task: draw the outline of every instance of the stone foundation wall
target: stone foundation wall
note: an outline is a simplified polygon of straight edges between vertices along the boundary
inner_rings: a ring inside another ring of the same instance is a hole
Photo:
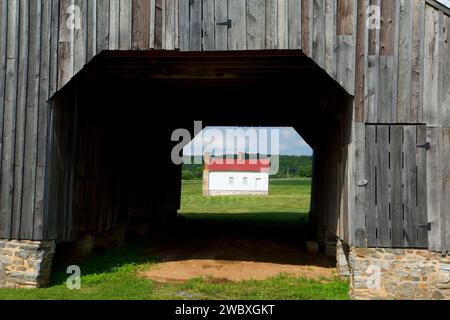
[[[431,252],[427,250],[358,248],[351,247],[348,255],[351,277],[351,298],[357,299],[450,299],[450,256],[443,257],[438,253]]]
[[[26,288],[43,287],[48,285],[50,278],[52,261],[55,250],[55,245],[54,241],[28,241],[0,240],[0,287],[21,288]]]

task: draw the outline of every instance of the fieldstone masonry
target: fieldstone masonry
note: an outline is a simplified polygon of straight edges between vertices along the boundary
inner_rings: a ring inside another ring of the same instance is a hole
[[[349,259],[351,286],[350,296],[355,299],[450,299],[450,256],[443,257],[441,254],[426,250],[398,249],[385,249],[357,248],[351,247],[348,255]]]
[[[23,288],[28,288],[43,287],[48,285],[50,277],[52,261],[55,250],[55,245],[54,241],[26,241],[4,240],[0,240],[0,287]]]

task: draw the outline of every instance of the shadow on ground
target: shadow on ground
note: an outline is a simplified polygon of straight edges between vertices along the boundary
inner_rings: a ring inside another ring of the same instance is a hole
[[[184,281],[196,277],[207,277],[235,281],[250,279],[263,279],[283,273],[315,278],[330,277],[334,275],[335,260],[319,253],[308,253],[304,248],[304,242],[309,236],[307,222],[302,215],[291,213],[243,214],[191,214],[185,213],[178,221],[165,238],[152,245],[147,251],[149,255],[158,257],[161,263],[145,275],[153,280],[162,281]],[[276,220],[276,216],[285,218]]]

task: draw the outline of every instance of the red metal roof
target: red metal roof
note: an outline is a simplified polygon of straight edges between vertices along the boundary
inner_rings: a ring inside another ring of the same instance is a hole
[[[270,168],[270,159],[248,159],[244,160],[230,159],[222,159],[220,158],[216,159],[212,158],[207,166],[210,171],[235,171],[258,172],[269,172]]]

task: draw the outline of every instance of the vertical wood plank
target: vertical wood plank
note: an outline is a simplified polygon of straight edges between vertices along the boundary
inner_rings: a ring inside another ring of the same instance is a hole
[[[73,60],[74,65],[73,70],[73,75],[79,72],[86,63],[87,45],[87,0],[74,0],[74,4],[79,10],[80,28],[74,30],[73,50],[74,62]]]
[[[353,35],[353,14],[354,2],[351,0],[337,0],[337,35],[345,35],[343,36]]]
[[[424,121],[429,125],[439,125],[441,122],[441,118],[439,112],[438,90],[439,58],[439,41],[435,41],[439,36],[439,18],[438,11],[430,6],[426,6],[425,13],[425,36],[424,41],[425,49],[424,64],[423,113]]]
[[[166,11],[166,1],[168,0],[162,0],[161,3],[161,44],[161,48],[164,49],[166,48],[166,42],[165,44],[166,38],[166,18],[167,20]]]
[[[450,60],[448,56],[450,55],[449,45],[448,41],[450,37],[448,35],[449,31],[447,30],[448,24],[447,22],[450,18],[441,11],[439,13],[439,22],[438,26],[439,30],[438,38],[437,40],[439,44],[438,60],[438,71],[439,69],[438,78],[438,115],[440,118],[440,123],[447,126],[450,122],[449,114],[450,104],[450,76],[447,71],[450,70],[446,64]]]
[[[368,52],[369,56],[371,56],[378,55],[379,51],[380,39],[380,33],[379,29],[370,29],[368,32]],[[376,6],[380,7],[381,3],[380,5],[381,0],[370,0],[370,3],[369,1],[370,6]],[[370,15],[374,15],[376,13],[374,12],[370,12]]]
[[[396,121],[402,123],[406,123],[410,121],[411,95],[412,57],[412,9],[413,3],[409,0],[401,0],[400,4],[399,35],[398,53],[397,56],[399,62],[397,72],[398,77],[397,88],[397,110]]]
[[[379,247],[390,247],[391,244],[390,239],[390,233],[391,225],[389,217],[389,186],[390,182],[389,171],[389,125],[377,125],[376,162],[375,164],[376,168],[377,191],[376,196],[377,224],[377,243]]]
[[[426,199],[427,191],[426,164],[427,149],[422,148],[416,148],[416,187],[416,215],[417,241],[416,245],[420,248],[428,248],[428,233],[427,229],[420,226],[424,226],[428,223],[427,208],[427,197]],[[416,145],[424,145],[426,142],[426,125],[416,125]]]
[[[97,51],[97,0],[88,0],[87,7],[87,63],[96,55]]]
[[[349,94],[354,94],[355,86],[355,41],[353,36],[337,36],[337,49],[336,47],[337,54],[336,58],[337,64],[337,76],[336,80],[346,89]]]
[[[379,56],[368,56],[368,68],[366,81],[365,85],[367,88],[366,108],[365,113],[366,121],[373,123],[377,122],[378,114],[378,96],[379,89],[378,91],[379,61]]]
[[[325,29],[326,27],[325,36],[325,69],[330,76],[335,79],[337,67],[336,66],[336,43],[337,39],[336,22],[337,18],[336,9],[336,0],[325,0]]]
[[[361,181],[366,180],[366,165],[365,150],[366,146],[365,137],[365,133],[366,127],[364,123],[355,123],[355,134],[354,141],[355,162],[354,166],[355,184],[355,200],[354,215],[351,220],[353,225],[353,238],[355,246],[364,247],[366,246],[366,240],[367,236],[366,229],[366,190],[367,186],[359,185]]]
[[[246,50],[247,46],[246,41],[246,4],[245,6],[246,1],[238,0],[228,0],[228,18],[232,20],[232,28],[228,30],[228,50]],[[282,0],[280,1],[286,1]]]
[[[277,0],[266,0],[265,17],[265,49],[277,49]]]
[[[190,1],[189,0],[190,6],[190,43],[189,48],[190,46],[190,51],[201,51],[202,49],[202,0],[194,0]]]
[[[400,125],[392,125],[390,128],[390,164],[389,168],[390,184],[390,213],[391,217],[392,247],[397,248],[401,248],[404,246],[403,231],[403,190],[402,171],[403,149],[403,127]]]
[[[436,127],[431,127],[426,129],[427,133],[427,140],[430,144],[430,148],[427,152],[426,166],[427,204],[427,209],[428,221],[432,225],[428,240],[430,250],[435,251],[441,251],[441,240],[442,236],[441,232],[443,229],[441,218],[443,210],[443,201],[442,197],[443,193],[442,176],[442,170],[443,166],[442,159],[442,128]]]
[[[7,43],[7,31],[8,25],[7,23],[8,19],[2,19],[0,22],[0,94],[0,117],[0,196],[3,200],[2,185],[1,181],[3,174],[2,162],[3,156],[3,136],[4,122],[3,124],[5,105],[5,94],[4,96],[6,81]],[[10,236],[9,223],[9,217],[6,211],[3,211],[3,207],[4,206],[0,205],[0,238],[7,238]],[[0,16],[8,17],[8,3],[5,1],[0,1]]]
[[[161,0],[155,0],[155,18],[154,39],[154,48],[157,49],[162,49],[163,43],[162,36],[163,38],[163,1]]]
[[[119,50],[131,50],[132,34],[132,0],[120,0],[120,20],[119,43]]]
[[[214,51],[215,47],[215,0],[203,0],[203,11],[202,9],[203,15],[203,51]]]
[[[416,126],[404,126],[404,153],[403,176],[403,184],[404,186],[403,195],[404,215],[405,247],[415,247],[417,244],[416,237],[417,239],[417,203],[416,196],[417,178],[416,155],[417,136],[416,131]]]
[[[189,1],[180,1],[179,4],[179,32],[180,50],[183,51],[189,51]],[[221,3],[223,2],[222,0]]]
[[[132,50],[148,50],[150,47],[150,2],[147,0],[133,0],[133,6],[132,10],[133,14],[132,23]]]
[[[155,47],[155,40],[156,32],[155,34],[156,26],[156,0],[151,0],[149,1],[150,9],[150,27],[149,44],[151,49],[154,49]]]
[[[381,0],[381,19],[380,42],[380,55],[385,56],[392,55],[394,54],[395,42],[396,16],[396,8],[397,0]]]
[[[174,36],[175,48],[177,51],[180,47],[179,38],[179,15],[178,17],[179,9],[179,4],[180,0],[175,0],[175,12],[174,10],[175,18],[174,16],[175,24]],[[214,15],[214,6],[213,8],[213,17]],[[214,16],[212,19],[213,19],[214,22]]]
[[[366,201],[366,220],[367,244],[369,247],[373,247],[377,246],[377,239],[376,235],[377,223],[377,211],[376,204],[377,184],[375,156],[376,154],[376,126],[367,124],[365,138],[366,136],[365,156],[366,160],[365,161],[366,179],[368,182],[366,189],[366,193],[365,197]]]
[[[45,213],[45,189],[47,169],[47,144],[49,132],[48,127],[50,113],[48,100],[50,97],[50,68],[51,46],[51,2],[47,1],[42,1],[42,7],[41,48],[39,92],[39,108],[37,116],[37,154],[35,211],[34,226],[33,233],[34,239],[42,239],[44,235],[44,230],[45,222],[44,217]]]
[[[11,222],[11,234],[15,236],[20,234],[21,217],[22,209],[22,195],[23,175],[24,157],[25,123],[27,88],[28,60],[28,52],[29,12],[28,1],[22,0],[19,3],[19,21],[21,22],[19,28],[19,35],[17,39],[19,43],[18,60],[17,104],[16,109],[15,124],[16,128],[15,137],[14,174],[14,185],[13,206]]]
[[[443,54],[441,58],[444,60],[444,67],[443,65],[441,84],[442,84],[441,101],[443,109],[442,111],[443,127],[448,128],[450,127],[450,17],[445,17],[445,31],[443,37]],[[450,247],[450,242],[448,244]]]
[[[450,186],[450,128],[444,128],[443,131],[443,144],[442,142],[443,168],[442,174],[443,180],[443,203],[441,216],[441,220],[444,221],[442,226],[441,235],[441,252],[446,253],[450,252]]]
[[[73,6],[73,0],[60,0],[59,31],[59,37],[58,60],[58,89],[62,88],[65,84],[69,81],[73,74],[74,60],[74,50],[73,46],[74,36],[74,30],[69,21],[73,21],[73,10],[70,10],[71,6]]]
[[[11,235],[11,220],[13,208],[14,174],[14,158],[15,136],[15,115],[17,99],[17,82],[18,60],[18,44],[17,40],[19,32],[19,1],[8,1],[7,8],[7,18],[6,55],[6,80],[4,92],[3,130],[1,170],[0,193],[1,200],[0,205],[0,226],[1,234],[5,234],[8,239]]]
[[[109,49],[112,50],[118,50],[119,48],[120,34],[120,0],[111,0],[110,2],[109,13]]]
[[[312,43],[312,47],[311,56],[316,63],[321,67],[325,69],[325,15],[325,2],[322,0],[313,0],[313,16]]]
[[[394,60],[393,56],[380,56],[379,61],[379,84],[377,114],[377,122],[384,123],[395,122],[391,115],[395,114],[394,109],[394,94],[393,90],[394,84]]]
[[[247,0],[246,16],[247,32],[247,50],[260,50],[265,49],[265,24],[266,26],[265,17],[265,0]]]
[[[175,48],[175,0],[165,0],[165,29],[164,27],[165,33],[165,44],[164,49],[169,50],[174,50]]]
[[[110,29],[109,25],[110,23],[110,0],[97,0],[97,52],[102,52],[100,51],[106,50],[110,47],[109,43],[110,37]]]
[[[34,1],[32,6],[30,6],[30,32],[29,53],[27,102],[26,115],[24,167],[22,210],[22,215],[20,233],[21,239],[33,239],[35,211],[36,179],[37,139],[40,80],[41,42],[41,0]]]
[[[366,89],[365,85],[366,79],[366,67],[368,63],[367,56],[368,55],[367,48],[367,40],[366,13],[368,5],[368,1],[358,1],[357,14],[357,22],[356,45],[356,60],[355,93],[355,122],[363,122],[365,118]]]
[[[288,11],[289,14],[288,19],[288,27],[289,49],[301,49],[301,0],[289,0],[289,4]]]
[[[221,1],[215,1],[215,24],[216,22],[215,29],[215,50],[219,51],[223,51],[227,50],[228,46],[228,28],[225,26],[217,25],[217,23],[221,23],[227,21],[228,17],[228,4],[227,0]]]
[[[311,16],[312,7],[311,0],[302,0],[301,5],[301,15],[302,13],[301,22],[301,33],[302,51],[307,55],[309,55],[311,46],[310,44],[311,34],[311,20],[312,14]]]
[[[411,104],[409,114],[410,122],[423,121],[422,113],[423,107],[423,90],[424,82],[423,84],[424,68],[424,42],[425,26],[424,11],[425,5],[423,1],[414,1],[412,8],[413,12],[412,45],[412,56],[411,61],[412,65],[411,70]]]
[[[54,94],[56,92],[58,85],[58,55],[59,33],[59,1],[53,0],[51,2],[52,6],[51,7],[51,35],[50,33],[51,40],[51,44],[50,53],[51,57],[50,64],[50,89],[49,96]]]
[[[288,0],[278,0],[277,13],[277,41],[278,45],[277,48],[280,49],[288,49]]]

